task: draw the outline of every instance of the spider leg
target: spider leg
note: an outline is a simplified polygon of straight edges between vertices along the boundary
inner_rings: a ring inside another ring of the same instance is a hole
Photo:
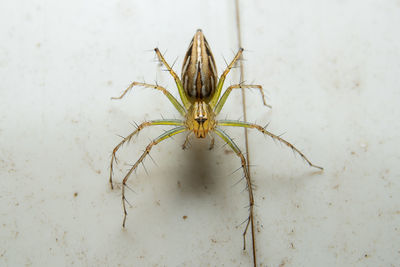
[[[125,197],[125,187],[130,175],[144,159],[150,152],[150,151],[154,145],[156,145],[162,141],[171,137],[174,135],[181,133],[187,130],[185,126],[180,126],[167,131],[161,135],[156,138],[148,145],[143,153],[133,166],[131,168],[125,176],[122,183],[122,199],[124,215],[123,223],[123,227],[125,227],[126,218],[127,216],[126,203],[127,201]]]
[[[184,143],[183,142],[182,148],[183,150],[187,150],[185,149],[189,146],[187,145],[191,143],[190,142],[189,139],[190,135],[194,132],[190,131],[186,136]]]
[[[165,125],[182,126],[184,125],[183,121],[179,120],[154,120],[152,121],[144,122],[137,127],[135,131],[134,131],[123,139],[113,150],[111,158],[110,167],[110,175],[109,180],[111,188],[112,190],[113,188],[113,184],[112,180],[113,172],[113,163],[117,161],[116,154],[116,153],[123,144],[130,141],[132,137],[139,133],[142,129],[149,126],[160,125]]]
[[[272,108],[271,106],[266,103],[264,94],[263,89],[261,85],[247,85],[235,84],[237,85],[232,85],[228,87],[222,96],[219,100],[217,104],[214,109],[215,114],[218,115],[225,103],[228,97],[233,89],[242,88],[256,88],[260,91],[263,102],[264,105],[270,108]]]
[[[127,89],[125,89],[123,93],[118,97],[113,97],[110,99],[121,99],[135,86],[140,86],[148,88],[152,88],[160,91],[164,93],[164,94],[179,112],[184,118],[186,114],[186,111],[184,107],[179,103],[175,97],[171,94],[163,87],[156,85],[149,84],[145,83],[137,82],[132,82]]]
[[[239,121],[227,120],[221,120],[217,122],[218,127],[219,126],[227,126],[240,127],[256,129],[264,134],[269,136],[275,140],[276,140],[284,144],[290,148],[295,152],[301,156],[309,165],[309,166],[323,170],[323,168],[319,166],[315,165],[298,149],[293,145],[287,141],[280,137],[266,130],[261,126],[256,124]]]
[[[187,97],[185,92],[181,81],[177,75],[169,65],[166,61],[162,54],[160,52],[158,48],[155,48],[154,50],[157,55],[159,59],[165,66],[171,75],[174,79],[178,89],[180,97],[182,101],[185,108],[188,110],[191,104],[188,98]]]
[[[233,67],[234,65],[241,56],[243,52],[244,49],[242,48],[241,47],[231,62],[226,68],[222,74],[219,80],[217,85],[216,90],[209,103],[213,110],[218,101],[220,96],[225,79],[229,72]]]
[[[212,150],[214,148],[215,140],[214,135],[209,132],[209,134],[207,135],[209,135],[211,140],[209,148],[209,150]]]
[[[245,176],[247,185],[246,186],[248,191],[249,199],[249,215],[245,229],[243,233],[244,251],[246,248],[246,235],[250,225],[252,240],[252,244],[253,258],[256,259],[255,235],[254,226],[254,204],[253,189],[251,180],[248,172],[247,163],[246,159],[243,154],[238,147],[230,137],[225,133],[221,130],[217,128],[213,129],[219,137],[220,136],[232,149],[241,160],[241,165],[244,171]]]

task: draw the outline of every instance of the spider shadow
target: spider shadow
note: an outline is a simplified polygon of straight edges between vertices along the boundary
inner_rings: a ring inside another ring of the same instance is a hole
[[[219,184],[217,181],[218,175],[218,167],[216,163],[216,150],[209,150],[210,143],[210,139],[199,139],[192,136],[190,139],[190,144],[184,152],[185,157],[181,163],[182,168],[180,172],[181,179],[178,180],[181,186],[181,191],[185,193],[185,195],[195,195],[199,196],[212,194],[218,190]]]

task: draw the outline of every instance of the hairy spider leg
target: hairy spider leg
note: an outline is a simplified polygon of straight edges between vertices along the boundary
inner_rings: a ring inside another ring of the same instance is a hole
[[[251,180],[248,171],[246,159],[241,151],[231,138],[224,132],[218,128],[214,128],[216,134],[222,138],[232,149],[241,160],[241,165],[243,169],[247,183],[246,187],[248,191],[249,199],[249,216],[247,219],[247,223],[245,229],[243,233],[243,250],[247,249],[246,248],[246,235],[250,224],[251,230],[252,241],[253,251],[253,259],[256,259],[255,243],[254,220],[254,204],[253,189]]]
[[[178,89],[181,100],[187,111],[191,105],[191,103],[188,98],[183,88],[182,82],[181,81],[177,75],[169,65],[166,61],[163,56],[160,52],[158,48],[155,48],[154,50],[157,55],[159,59],[165,66],[171,75],[174,79]]]
[[[123,180],[122,185],[122,196],[123,208],[124,212],[123,227],[125,227],[126,217],[127,217],[126,202],[127,202],[125,196],[125,187],[130,175],[145,158],[150,152],[153,146],[156,145],[162,141],[171,137],[175,135],[186,131],[187,130],[185,126],[180,126],[167,131],[156,138],[149,144],[147,146],[145,150],[140,157],[127,173]]]
[[[209,103],[212,109],[215,107],[219,99],[224,83],[226,77],[237,61],[241,56],[243,52],[244,49],[242,48],[241,47],[231,62],[226,68],[220,77],[217,85],[216,90],[214,94],[211,98]]]
[[[112,97],[111,99],[115,100],[117,99],[121,99],[135,86],[140,86],[148,88],[152,88],[161,91],[165,95],[178,111],[183,117],[186,115],[186,109],[178,102],[176,98],[163,87],[156,85],[149,84],[145,83],[137,82],[132,82],[126,90],[118,97]]]
[[[189,131],[189,132],[186,136],[184,143],[182,145],[182,149],[185,150],[187,149],[188,145],[190,145],[190,143],[189,138],[192,133],[193,135],[193,131]]]
[[[301,156],[309,165],[309,166],[323,170],[323,168],[319,166],[315,165],[298,149],[293,145],[287,141],[280,137],[268,131],[263,127],[259,125],[251,123],[243,122],[244,121],[223,120],[219,120],[221,121],[217,121],[217,125],[220,126],[227,126],[240,127],[256,129],[262,133],[269,136],[275,140],[276,140],[284,144],[290,148],[295,152]]]
[[[209,150],[212,150],[213,149],[215,144],[215,140],[214,136],[210,131],[208,134],[211,140],[209,147]]]
[[[219,114],[227,99],[233,89],[244,88],[256,88],[260,90],[262,100],[264,105],[270,108],[272,108],[271,106],[266,103],[264,94],[263,89],[261,85],[247,85],[235,84],[237,85],[232,85],[227,88],[224,93],[219,100],[217,105],[215,106],[214,111],[217,116]]]
[[[117,162],[116,153],[123,144],[130,141],[132,137],[139,133],[142,129],[149,126],[162,125],[183,126],[184,122],[180,120],[170,120],[165,119],[161,120],[154,120],[146,122],[144,122],[137,127],[134,131],[123,139],[113,150],[111,158],[110,167],[110,176],[109,180],[111,188],[112,190],[113,188],[113,184],[112,180],[113,172],[113,168],[114,160],[116,164]]]

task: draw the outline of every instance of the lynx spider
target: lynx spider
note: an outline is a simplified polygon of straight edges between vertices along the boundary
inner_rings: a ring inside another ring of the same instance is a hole
[[[242,152],[232,139],[220,128],[225,126],[232,127],[241,127],[254,129],[289,147],[311,166],[323,170],[323,168],[315,165],[299,150],[289,142],[274,134],[259,125],[242,121],[228,120],[216,120],[216,117],[220,112],[232,90],[240,88],[255,88],[260,91],[264,106],[268,106],[261,85],[248,84],[237,84],[229,86],[221,96],[222,89],[226,77],[235,64],[241,57],[244,50],[241,47],[218,80],[214,57],[202,31],[199,29],[195,34],[186,53],[183,63],[181,80],[165,60],[157,47],[154,50],[158,58],[167,69],[175,81],[180,97],[181,103],[162,86],[138,82],[132,82],[128,88],[118,97],[114,97],[111,99],[122,99],[136,85],[161,91],[169,100],[178,112],[182,115],[183,119],[164,119],[147,121],[137,126],[135,130],[123,139],[113,150],[111,160],[109,182],[113,190],[113,174],[114,164],[117,160],[116,154],[122,145],[128,142],[144,128],[150,126],[160,125],[177,126],[163,133],[149,143],[140,157],[127,173],[122,182],[122,202],[124,215],[123,222],[125,228],[127,213],[125,191],[129,177],[150,152],[153,146],[177,134],[185,132],[194,133],[195,137],[202,138],[211,137],[211,149],[214,142],[211,132],[216,133],[223,141],[227,143],[240,159],[246,182],[249,200],[249,214],[243,235],[244,245],[242,249],[246,250],[246,234],[250,226],[251,230],[253,250],[253,261],[256,266],[256,255],[254,225],[254,205],[253,188],[248,171],[246,159]],[[183,148],[187,145],[185,140]]]

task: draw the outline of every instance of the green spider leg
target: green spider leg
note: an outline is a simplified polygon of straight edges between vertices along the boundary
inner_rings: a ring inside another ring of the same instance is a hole
[[[125,227],[126,218],[127,216],[126,203],[127,201],[125,197],[125,187],[130,175],[145,158],[150,152],[153,146],[156,145],[162,141],[171,137],[175,135],[183,132],[187,130],[185,126],[180,126],[167,131],[156,138],[149,144],[147,146],[145,150],[138,160],[136,162],[131,168],[125,176],[122,183],[122,198],[123,208],[124,212],[123,227]],[[167,124],[170,125],[172,124]]]
[[[160,52],[158,48],[155,48],[154,50],[157,55],[159,59],[165,66],[171,75],[174,79],[178,89],[181,100],[187,111],[191,105],[191,103],[186,95],[185,90],[184,92],[183,86],[181,81],[177,75],[169,65],[166,61],[163,56]]]
[[[216,90],[210,100],[209,104],[213,110],[216,105],[218,101],[221,94],[222,88],[224,84],[225,79],[229,72],[232,68],[236,62],[241,56],[243,52],[244,49],[242,48],[241,47],[231,62],[227,67],[221,76],[219,80],[217,85]]]
[[[217,135],[227,143],[241,160],[241,165],[243,169],[245,175],[249,197],[249,215],[245,229],[243,233],[243,250],[247,249],[246,248],[246,236],[249,226],[251,227],[252,244],[253,250],[253,258],[256,259],[255,243],[254,220],[254,206],[253,187],[248,171],[246,159],[241,151],[235,143],[226,133],[216,127],[214,130]]]
[[[215,106],[214,111],[217,116],[219,114],[227,99],[233,89],[244,88],[256,88],[260,91],[262,99],[264,105],[270,108],[272,108],[271,106],[266,103],[264,94],[263,89],[261,85],[247,85],[235,84],[237,85],[232,85],[228,87],[222,96],[219,100],[217,105]]]
[[[168,120],[165,119],[161,120],[154,120],[142,123],[130,134],[123,139],[113,150],[111,158],[110,167],[110,176],[109,180],[111,188],[112,190],[113,188],[113,184],[112,180],[113,172],[113,166],[114,162],[117,163],[117,160],[116,153],[123,144],[130,141],[132,137],[139,133],[142,129],[149,126],[160,125],[162,125],[183,126],[184,122],[180,120]]]
[[[186,109],[179,103],[175,97],[171,94],[163,87],[156,85],[149,84],[145,83],[137,82],[132,82],[128,88],[118,97],[113,97],[110,99],[121,99],[135,86],[142,86],[148,88],[152,88],[160,91],[164,93],[164,94],[174,106],[183,117],[185,117],[186,113]]]
[[[269,136],[275,140],[276,140],[284,144],[290,148],[295,152],[301,156],[309,165],[309,166],[323,170],[323,168],[319,166],[312,164],[310,160],[298,149],[293,145],[287,141],[276,135],[266,130],[265,129],[265,128],[261,126],[256,124],[239,121],[227,120],[221,120],[217,122],[218,127],[219,126],[227,126],[240,127],[256,129],[264,134]]]

